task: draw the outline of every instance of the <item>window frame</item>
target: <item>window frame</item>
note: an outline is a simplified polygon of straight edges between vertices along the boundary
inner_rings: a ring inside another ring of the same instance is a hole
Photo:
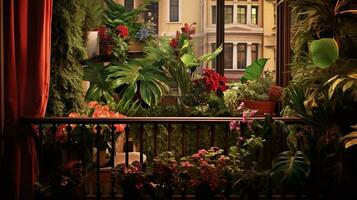
[[[251,17],[250,15],[251,20],[251,24],[258,25],[259,25],[259,6],[255,5],[252,5],[251,8]],[[255,19],[256,17],[256,23],[253,23],[253,9],[256,9],[256,14]]]
[[[135,4],[135,0],[124,0],[123,3],[123,4],[125,8],[125,9],[130,10],[134,9],[136,5]],[[127,3],[126,2],[128,1],[132,1],[132,8],[128,8],[127,6]]]
[[[169,0],[168,3],[168,23],[181,23],[181,14],[182,0]],[[172,20],[171,9],[172,1],[177,1],[177,22],[176,20]]]
[[[236,15],[237,19],[237,23],[240,24],[247,24],[247,5],[238,5],[237,8],[237,17]],[[244,23],[241,23],[239,20],[242,15],[242,14],[239,13],[240,9],[240,8],[244,8]]]
[[[248,47],[247,43],[237,43],[237,69],[240,70],[245,70],[245,69],[247,65],[247,48],[248,50],[247,45]],[[244,52],[244,63],[241,68],[240,64],[239,66],[240,62],[239,57],[241,52]],[[241,45],[244,46],[244,51],[240,50],[239,46]]]

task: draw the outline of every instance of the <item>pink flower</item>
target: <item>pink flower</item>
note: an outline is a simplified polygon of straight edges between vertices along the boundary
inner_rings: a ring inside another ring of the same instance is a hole
[[[248,111],[244,111],[242,114],[242,118],[241,122],[246,123],[248,122],[247,117],[248,119],[249,112]]]
[[[195,159],[197,159],[201,157],[200,154],[196,153],[197,154],[193,154],[191,157]]]
[[[198,151],[199,156],[200,155],[204,155],[208,153],[208,151],[204,149],[202,149]]]
[[[235,120],[234,120],[230,122],[229,125],[231,131],[235,130],[239,131],[240,129],[239,124],[240,126],[240,122]]]
[[[240,111],[244,109],[245,107],[245,106],[244,102],[241,102],[238,108],[238,111]]]
[[[180,163],[182,167],[187,168],[189,168],[193,166],[189,161],[185,161]]]

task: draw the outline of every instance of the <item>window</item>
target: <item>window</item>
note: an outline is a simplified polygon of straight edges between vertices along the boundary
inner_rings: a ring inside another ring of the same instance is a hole
[[[224,10],[225,14],[225,24],[229,24],[233,23],[233,6],[231,5],[227,5],[229,6],[225,6],[225,12]]]
[[[127,10],[131,10],[134,9],[134,0],[125,0],[124,3],[124,5]]]
[[[252,43],[251,51],[251,55],[252,63],[256,60],[258,59],[258,50],[259,46],[258,45],[260,44],[255,43],[253,45]]]
[[[224,68],[227,69],[232,69],[233,67],[233,43],[225,43],[224,48],[224,62],[225,64]],[[212,43],[211,46],[212,52],[216,50],[216,48],[217,48],[215,43]],[[212,63],[212,68],[215,69],[216,69],[216,60],[213,60]]]
[[[170,17],[169,15],[170,21],[171,22],[179,22],[179,0],[170,0],[170,4],[169,7],[170,11],[169,11],[170,13]]]
[[[225,43],[224,48],[224,61],[225,65],[224,68],[227,69],[232,69],[233,67],[233,43]]]
[[[225,24],[232,24],[233,22],[233,7],[232,5],[228,5],[226,6],[225,7]],[[212,24],[216,24],[217,17],[217,13],[216,6],[212,6]]]
[[[212,6],[212,24],[216,24],[217,18],[217,13],[216,6]]]
[[[247,7],[245,6],[238,6],[237,15],[237,22],[242,24],[246,24],[246,11]]]
[[[252,6],[251,13],[251,23],[254,24],[258,24],[258,6]]]
[[[238,45],[237,54],[237,65],[238,69],[245,69],[246,65],[247,44],[243,43],[239,43]]]

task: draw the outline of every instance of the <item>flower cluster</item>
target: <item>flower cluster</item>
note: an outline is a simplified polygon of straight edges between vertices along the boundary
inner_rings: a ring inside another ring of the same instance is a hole
[[[176,37],[171,39],[170,44],[171,47],[175,49],[177,48],[181,48],[182,44],[183,46],[183,41],[187,40],[191,40],[192,39],[192,35],[195,34],[195,29],[194,25],[196,25],[196,23],[189,25],[186,23],[185,22],[184,27],[181,28],[181,32],[179,31],[176,32]]]
[[[70,119],[71,118],[90,117],[97,118],[122,118],[127,117],[117,112],[115,112],[110,110],[109,106],[105,105],[102,105],[97,102],[93,101],[92,101],[87,104],[87,108],[84,112],[78,113],[80,112],[73,112],[69,114]],[[78,126],[73,124],[69,126],[65,124],[63,124],[58,126],[56,132],[55,136],[57,141],[61,143],[66,143],[68,138],[67,135],[68,129],[74,129]],[[114,125],[116,133],[123,133],[126,126],[125,124],[116,124]],[[111,130],[110,126],[107,125],[102,127],[101,135],[102,134],[106,134],[110,135]],[[92,127],[93,131],[94,127]],[[76,130],[71,130],[74,131]]]
[[[196,86],[203,83],[207,91],[212,91],[216,92],[216,93],[225,91],[227,89],[227,85],[226,84],[227,80],[226,77],[219,75],[217,72],[210,68],[204,68],[203,71],[202,78],[198,80],[194,81]]]
[[[119,25],[116,27],[116,31],[117,30],[119,35],[121,38],[125,38],[129,35],[129,31],[127,26],[123,25]]]
[[[179,171],[179,176],[184,182],[188,182],[191,186],[196,187],[202,184],[210,185],[209,186],[213,192],[219,190],[219,186],[223,186],[226,180],[224,176],[225,167],[230,158],[227,156],[223,155],[223,151],[217,147],[212,147],[208,150],[202,149],[197,152],[191,156],[182,158],[179,167],[178,165]]]
[[[268,95],[270,100],[275,101],[279,100],[279,99],[282,95],[283,91],[283,88],[279,86],[275,85],[273,85],[269,88]]]
[[[151,37],[152,33],[148,28],[144,27],[140,29],[138,29],[140,30],[136,33],[135,38],[140,41],[144,41]]]
[[[247,118],[253,117],[257,112],[257,110],[255,110],[247,109],[244,104],[244,102],[242,102],[239,106],[237,111],[242,113],[242,119],[243,120],[239,121],[234,120],[229,123],[229,126],[231,131],[235,130],[239,131],[241,123],[243,123],[248,125],[250,128],[253,121],[254,120],[250,120]]]
[[[144,187],[145,181],[145,175],[143,171],[143,166],[140,162],[136,161],[131,164],[127,166],[125,164],[121,164],[116,167],[116,171],[119,178],[119,183],[124,189],[128,187],[133,188],[140,191]]]

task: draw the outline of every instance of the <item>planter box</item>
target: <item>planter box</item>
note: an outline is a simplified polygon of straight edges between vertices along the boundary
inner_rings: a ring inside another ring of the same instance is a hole
[[[275,114],[276,110],[276,102],[272,101],[264,101],[246,100],[242,100],[242,102],[244,102],[245,107],[251,109],[257,110],[256,116],[257,115],[261,115],[261,116],[265,114]]]

